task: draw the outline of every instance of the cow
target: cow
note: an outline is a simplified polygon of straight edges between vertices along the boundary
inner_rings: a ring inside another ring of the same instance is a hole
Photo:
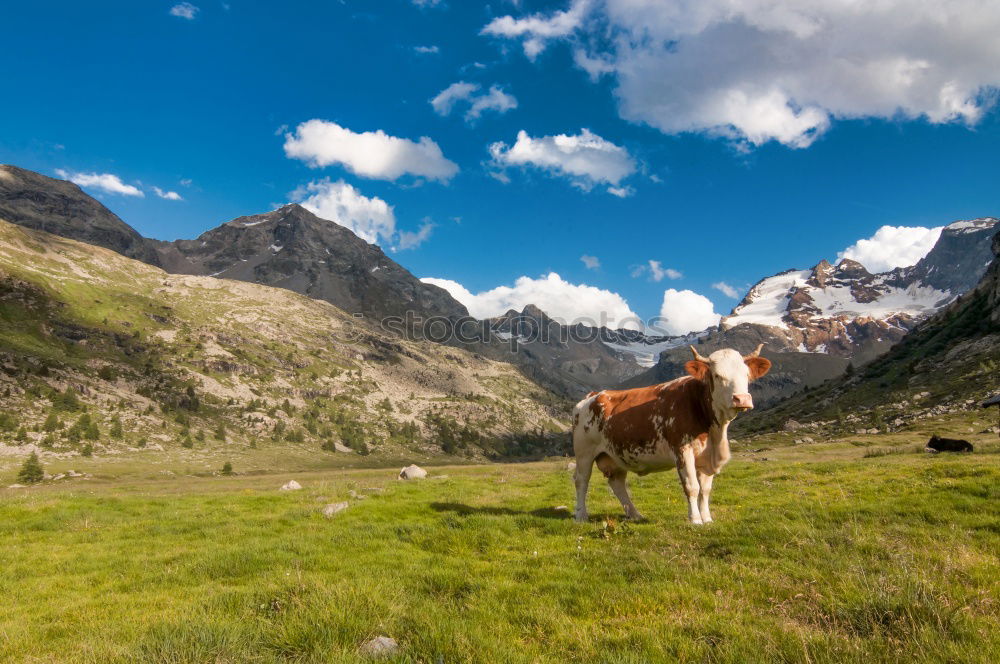
[[[926,445],[925,450],[930,453],[949,452],[966,452],[970,453],[974,451],[973,445],[968,440],[956,439],[942,438],[937,435],[933,435]]]
[[[762,345],[746,357],[732,349],[717,350],[705,358],[691,345],[694,359],[686,363],[685,369],[690,375],[650,387],[592,392],[574,407],[572,439],[576,463],[575,475],[576,501],[575,518],[579,523],[588,520],[586,498],[593,465],[597,464],[625,511],[626,519],[643,519],[633,503],[626,484],[628,471],[643,475],[676,467],[682,488],[688,498],[689,520],[693,525],[712,522],[709,504],[713,478],[729,460],[728,426],[738,413],[754,408],[752,398],[748,391],[749,382],[766,375],[772,363],[759,355]]]

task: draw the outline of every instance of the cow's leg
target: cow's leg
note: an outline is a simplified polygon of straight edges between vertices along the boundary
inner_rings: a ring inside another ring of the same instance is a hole
[[[708,523],[712,522],[709,505],[710,496],[714,475],[698,472],[698,479],[700,487],[699,502],[699,511],[703,523]]]
[[[692,448],[689,444],[682,451],[677,463],[677,468],[681,484],[689,503],[689,519],[691,523],[699,525],[703,523],[698,506],[698,498],[700,490],[695,463],[695,456]]]
[[[626,518],[632,520],[640,520],[643,518],[634,505],[630,494],[627,487],[627,470],[620,469],[608,476],[608,482],[612,490],[621,503],[624,509]]]
[[[577,462],[574,475],[576,491],[576,497],[575,520],[582,523],[587,521],[588,515],[586,504],[589,483],[593,468],[594,461],[594,457],[585,457],[578,454],[576,458]]]

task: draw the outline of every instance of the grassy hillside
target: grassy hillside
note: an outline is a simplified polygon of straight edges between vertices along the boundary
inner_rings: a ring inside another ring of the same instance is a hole
[[[270,462],[281,456],[371,454],[378,458],[432,458],[443,454],[472,458],[522,454],[545,442],[545,434],[565,428],[566,405],[522,377],[511,366],[438,345],[405,341],[356,321],[333,306],[280,289],[204,277],[170,275],[107,250],[0,222],[0,466],[4,455],[20,457],[35,447],[47,458],[85,456],[111,457],[128,451],[167,452],[196,459],[209,451],[226,450],[239,456],[257,448]]]
[[[88,480],[65,480],[24,490],[0,490],[0,596],[0,660],[15,662],[360,662],[359,646],[379,634],[395,638],[402,647],[395,662],[938,662],[995,662],[1000,654],[1000,528],[995,507],[1000,497],[1000,449],[985,436],[973,436],[977,454],[939,457],[916,452],[910,435],[892,434],[840,439],[823,444],[739,451],[714,486],[716,523],[700,529],[685,523],[684,499],[671,473],[631,479],[635,500],[650,521],[632,525],[617,521],[621,506],[599,482],[592,490],[590,524],[574,524],[568,511],[573,493],[565,462],[435,468],[423,482],[398,482],[387,469],[297,473],[302,492],[277,491],[291,475],[145,479],[137,468]],[[957,414],[937,423],[942,432],[957,434],[983,423]],[[324,504],[347,500],[349,507],[329,520],[320,514]],[[65,460],[52,462],[51,471],[67,468]]]

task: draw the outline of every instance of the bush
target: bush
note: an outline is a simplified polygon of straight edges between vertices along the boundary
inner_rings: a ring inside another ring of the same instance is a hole
[[[83,446],[80,452],[82,456],[87,457],[92,457],[94,449],[92,444],[88,443]]]
[[[42,427],[44,432],[51,433],[59,429],[62,425],[57,415],[52,411],[47,417]]]
[[[109,431],[109,436],[115,439],[121,439],[124,433],[120,417],[115,416],[112,421],[111,427]]]
[[[216,431],[214,435],[217,440],[225,442],[226,438],[226,429],[224,424],[220,424]]]
[[[228,461],[224,463],[221,471],[223,475],[232,475],[233,471],[232,464]]]
[[[189,449],[193,448],[193,442],[190,436],[185,436],[181,443],[182,447]]]
[[[25,484],[35,484],[41,482],[44,478],[44,471],[42,466],[36,453],[32,452],[30,456],[27,458],[19,472],[18,477],[19,482]]]

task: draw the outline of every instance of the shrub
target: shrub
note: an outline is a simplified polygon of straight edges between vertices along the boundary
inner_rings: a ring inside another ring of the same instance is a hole
[[[28,438],[26,427],[22,426],[18,430],[15,439],[19,445],[27,442]]]
[[[42,466],[36,453],[32,452],[30,456],[26,459],[19,472],[18,477],[19,482],[25,484],[35,484],[41,482],[44,478],[44,471]]]
[[[54,412],[50,412],[43,424],[43,432],[51,433],[62,427],[62,425],[58,417]]]
[[[92,457],[94,448],[92,444],[88,443],[83,446],[80,452],[82,456],[87,457]]]
[[[115,439],[121,439],[124,434],[122,425],[120,417],[115,416],[112,421],[111,427],[109,431],[109,436]]]
[[[190,436],[185,436],[182,440],[181,444],[183,448],[189,449],[193,448],[193,442]]]
[[[224,441],[226,440],[226,429],[224,424],[220,424],[216,430],[214,436],[217,440]]]
[[[228,461],[224,463],[221,471],[223,475],[232,475],[233,471],[232,464]]]

